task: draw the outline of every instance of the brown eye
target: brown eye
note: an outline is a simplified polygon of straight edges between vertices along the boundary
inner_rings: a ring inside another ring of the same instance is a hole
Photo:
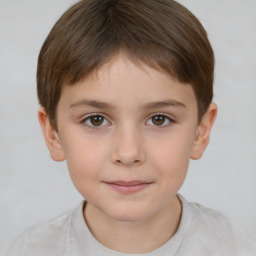
[[[100,116],[92,116],[94,117],[90,117],[90,120],[93,125],[96,126],[102,125],[103,121],[104,121],[104,117]]]
[[[165,115],[160,114],[156,114],[158,115],[151,116],[146,123],[148,125],[153,126],[166,127],[172,124],[173,123],[175,123],[171,118]]]
[[[84,120],[84,121],[86,125],[93,128],[93,127],[97,127],[109,125],[109,123],[106,118],[100,115],[93,115],[88,117]]]
[[[166,120],[166,117],[162,115],[155,115],[157,116],[153,116],[152,119],[152,123],[159,126],[164,124]]]
[[[100,116],[92,116],[94,117],[90,117],[90,122],[91,120],[92,125],[97,126],[103,125],[102,124],[104,120],[104,117]]]

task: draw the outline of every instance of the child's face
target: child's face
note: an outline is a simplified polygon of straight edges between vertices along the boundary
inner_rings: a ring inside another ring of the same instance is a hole
[[[91,207],[98,210],[104,215],[116,220],[133,221],[145,220],[174,205],[175,196],[185,178],[190,157],[195,159],[200,157],[207,143],[201,143],[199,138],[204,132],[204,125],[200,128],[197,117],[197,103],[192,87],[174,80],[168,75],[157,71],[145,65],[137,66],[128,60],[119,56],[100,69],[96,76],[88,78],[76,85],[64,87],[62,92],[57,111],[58,134],[47,126],[45,134],[52,139],[52,145],[48,145],[53,159],[58,160],[66,159],[72,180],[77,189],[83,196]],[[209,127],[213,115],[208,119]]]

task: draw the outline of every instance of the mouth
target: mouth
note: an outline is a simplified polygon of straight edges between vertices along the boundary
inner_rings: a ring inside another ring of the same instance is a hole
[[[136,193],[145,189],[150,186],[153,182],[137,181],[128,181],[130,182],[122,181],[113,181],[109,182],[103,182],[107,185],[116,191],[123,194],[131,194]]]

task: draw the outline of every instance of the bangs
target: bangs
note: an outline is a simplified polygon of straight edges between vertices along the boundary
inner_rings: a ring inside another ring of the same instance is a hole
[[[213,80],[214,58],[213,52],[204,29],[195,16],[184,7],[176,2],[171,0],[104,0],[100,1],[94,0],[84,0],[71,7],[56,23],[46,40],[39,55],[37,76],[39,101],[49,115],[50,119],[54,120],[56,109],[61,93],[62,85],[73,85],[90,75],[95,74],[101,66],[108,62],[114,56],[121,53],[135,63],[141,62],[157,70],[165,72],[182,82],[191,84],[197,99],[200,119],[206,110],[212,99],[213,94],[212,89]]]

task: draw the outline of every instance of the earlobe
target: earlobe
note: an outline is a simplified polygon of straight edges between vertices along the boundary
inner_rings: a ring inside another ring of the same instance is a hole
[[[51,156],[53,160],[57,161],[61,161],[65,160],[65,156],[63,151],[59,136],[57,132],[53,127],[50,122],[45,110],[43,107],[40,107],[38,111],[38,117],[42,130],[45,141],[48,148]]]
[[[215,103],[211,103],[207,111],[202,118],[202,119],[198,127],[197,132],[192,151],[190,157],[191,159],[196,160],[202,157],[203,153],[207,146],[209,142],[211,129],[213,125],[217,115],[217,106]]]

